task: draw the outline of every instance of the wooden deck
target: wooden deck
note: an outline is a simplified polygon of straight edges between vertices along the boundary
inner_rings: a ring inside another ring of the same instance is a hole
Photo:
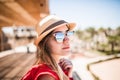
[[[34,63],[35,58],[35,54],[33,53],[15,53],[13,54],[12,54],[5,56],[1,58],[0,59],[0,80],[20,80],[22,77],[30,68]],[[77,74],[78,73],[74,72],[73,73],[74,80],[81,80]]]
[[[20,80],[21,78],[32,65],[34,62],[35,54],[33,53],[30,54],[26,53],[16,53],[14,54],[8,55],[4,57],[0,58],[0,80]]]

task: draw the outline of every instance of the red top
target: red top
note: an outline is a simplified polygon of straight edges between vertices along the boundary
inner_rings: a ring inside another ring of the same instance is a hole
[[[39,65],[33,66],[23,77],[21,80],[37,80],[39,76],[44,75],[42,74],[46,74],[50,75],[56,79],[54,80],[60,80],[56,72],[51,69],[50,67],[45,64],[41,64]],[[65,71],[64,72],[67,76],[67,71]],[[70,80],[73,80],[71,77]]]

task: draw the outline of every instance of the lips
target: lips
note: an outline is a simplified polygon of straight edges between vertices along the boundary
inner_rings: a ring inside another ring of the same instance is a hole
[[[71,47],[64,47],[61,49],[69,49]]]

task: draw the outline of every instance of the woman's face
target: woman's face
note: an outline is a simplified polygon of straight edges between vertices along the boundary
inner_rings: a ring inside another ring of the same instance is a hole
[[[48,45],[50,49],[50,53],[53,55],[59,55],[63,56],[67,55],[70,51],[70,48],[69,39],[66,35],[62,42],[57,42],[54,35],[53,34],[57,32],[61,32],[66,33],[64,32],[68,31],[68,27],[65,25],[64,25],[60,27],[55,29],[53,32],[52,36],[50,37],[48,41]]]

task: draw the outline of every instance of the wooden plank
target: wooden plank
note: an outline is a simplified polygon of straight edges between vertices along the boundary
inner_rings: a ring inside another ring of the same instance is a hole
[[[25,66],[24,67],[18,74],[19,75],[17,75],[12,79],[15,80],[20,80],[28,71],[32,66],[35,61],[35,59],[33,59],[29,61],[31,63],[29,63]]]
[[[10,54],[12,55],[8,55],[0,58],[0,63],[13,56],[15,54]]]
[[[12,56],[8,58],[4,61],[1,63],[0,64],[0,78],[4,77],[7,73],[13,69],[14,67],[11,66],[14,62],[18,60],[26,54],[15,54],[13,55]]]
[[[6,75],[5,78],[10,78],[11,77],[12,78],[16,76],[26,65],[26,64],[31,63],[29,61],[34,58],[36,57],[32,55],[29,56],[25,58],[28,58],[22,62],[21,60],[21,64],[17,66]]]
[[[15,60],[18,59],[22,56],[26,54],[14,54],[14,55],[8,58],[5,58],[7,59],[2,62],[0,62],[0,67],[9,67],[7,66],[12,65],[12,61],[13,62],[17,61]],[[0,69],[0,71],[1,71],[1,70]]]
[[[30,54],[24,53],[21,53],[17,54],[13,54],[6,56],[2,58],[0,58],[0,80],[19,80],[25,73],[24,69],[25,70],[27,71],[33,63],[31,62],[34,62],[35,58],[34,60],[35,56],[35,54],[34,53]]]
[[[5,74],[7,73],[11,70],[10,66],[8,69],[7,67],[4,71],[0,72],[0,80],[4,78]]]

